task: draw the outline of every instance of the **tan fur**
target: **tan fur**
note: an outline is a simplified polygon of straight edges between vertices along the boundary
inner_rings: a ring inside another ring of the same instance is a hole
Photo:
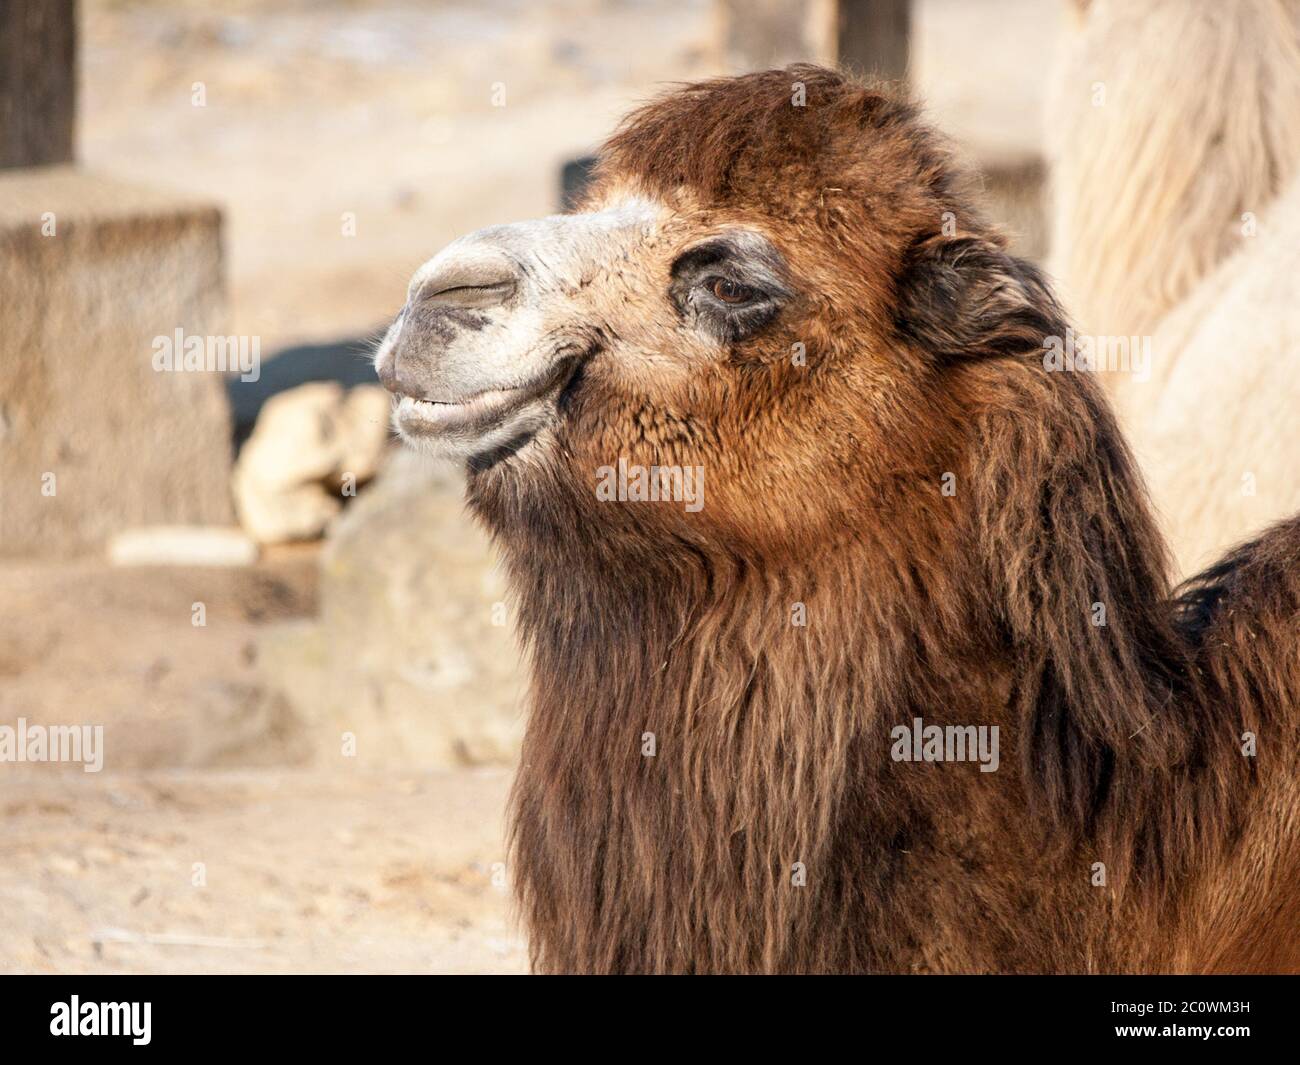
[[[1149,333],[1205,277],[1242,246],[1242,214],[1262,216],[1300,168],[1300,4],[1290,0],[1123,0],[1099,0],[1089,6],[1077,29],[1066,29],[1059,61],[1054,63],[1046,126],[1054,196],[1051,270],[1080,327],[1099,334]]]

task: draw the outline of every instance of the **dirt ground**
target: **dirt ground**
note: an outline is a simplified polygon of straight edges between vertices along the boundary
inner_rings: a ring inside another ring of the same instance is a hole
[[[252,652],[259,626],[309,613],[315,606],[316,551],[310,548],[282,551],[249,569],[112,569],[95,560],[72,563],[6,563],[0,570],[7,609],[0,617],[0,722],[103,724],[104,768],[98,773],[49,764],[4,764],[0,775],[0,972],[514,972],[526,968],[522,945],[509,929],[503,877],[502,810],[511,774],[507,767],[424,772],[361,771],[341,753],[336,763],[302,766],[297,722],[260,690]],[[205,626],[191,625],[193,603],[205,605]]]
[[[0,911],[6,915],[0,942],[0,970],[8,972],[164,973],[227,972],[500,973],[526,970],[523,945],[507,926],[505,890],[493,884],[493,867],[503,859],[492,830],[498,828],[511,771],[499,769],[376,775],[334,770],[258,770],[32,773],[21,783],[7,775],[0,784]]]

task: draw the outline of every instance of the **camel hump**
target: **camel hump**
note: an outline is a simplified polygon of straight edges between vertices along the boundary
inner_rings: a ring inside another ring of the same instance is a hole
[[[1300,514],[1267,528],[1258,538],[1238,546],[1217,563],[1185,582],[1178,590],[1176,604],[1179,625],[1203,674],[1219,689],[1218,696],[1243,710],[1243,717],[1270,716],[1290,706],[1290,720],[1273,723],[1300,733]]]
[[[1300,943],[1293,934],[1300,915],[1300,895],[1294,888],[1300,873],[1300,839],[1294,829],[1294,811],[1300,799],[1300,580],[1300,514],[1275,525],[1181,586],[1178,598],[1179,626],[1190,643],[1197,674],[1205,685],[1206,745],[1225,756],[1214,763],[1219,785],[1201,791],[1203,824],[1234,827],[1223,837],[1236,841],[1214,874],[1216,883],[1226,886],[1199,936],[1199,960],[1190,968],[1204,972],[1300,972]],[[1247,803],[1245,780],[1257,796]]]

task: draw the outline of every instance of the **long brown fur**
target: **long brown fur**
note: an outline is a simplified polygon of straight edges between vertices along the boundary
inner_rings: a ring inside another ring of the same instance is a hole
[[[737,343],[724,367],[701,367],[689,400],[610,386],[598,343],[566,392],[556,447],[543,459],[490,464],[471,475],[471,500],[504,545],[533,671],[531,715],[512,806],[512,871],[536,969],[546,972],[1123,972],[1297,970],[1300,687],[1300,521],[1276,527],[1174,596],[1143,487],[1102,393],[1088,374],[1045,371],[1042,340],[1067,328],[1045,281],[981,220],[941,144],[894,93],[809,66],[687,86],[636,112],[605,147],[594,202],[625,188],[673,205],[697,227],[741,223],[764,232],[789,260],[800,301],[761,335]],[[623,455],[633,462],[706,466],[710,493],[704,509],[598,502],[591,473]],[[929,724],[999,725],[1002,768],[892,761],[890,730],[917,717]],[[807,365],[791,365],[793,343],[806,345]],[[1242,755],[1245,732],[1256,736],[1257,756]],[[793,84],[804,85],[806,106],[792,106]]]

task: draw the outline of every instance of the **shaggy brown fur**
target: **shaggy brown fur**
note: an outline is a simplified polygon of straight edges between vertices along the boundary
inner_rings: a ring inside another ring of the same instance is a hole
[[[1297,941],[1300,521],[1276,528],[1170,599],[1165,554],[1128,451],[1090,374],[1045,372],[1042,341],[1067,325],[1036,269],[1011,257],[962,191],[943,149],[905,102],[822,69],[800,67],[689,86],[635,113],[607,145],[592,206],[631,190],[669,205],[697,236],[722,223],[760,229],[786,256],[796,301],[757,335],[733,344],[725,363],[702,365],[688,391],[615,388],[601,366],[614,339],[607,323],[564,395],[555,447],[483,465],[471,475],[471,500],[504,544],[533,665],[532,712],[513,802],[513,871],[537,969],[550,972],[1093,972],[1297,969]],[[592,471],[622,455],[632,462],[707,467],[709,502],[698,514],[673,506],[598,502]],[[889,730],[920,716],[927,724],[1000,725],[1002,769],[892,761]],[[1245,731],[1257,735],[1258,757],[1240,753]],[[791,106],[794,82],[806,86],[806,106]],[[792,344],[806,345],[806,366],[789,359]]]

